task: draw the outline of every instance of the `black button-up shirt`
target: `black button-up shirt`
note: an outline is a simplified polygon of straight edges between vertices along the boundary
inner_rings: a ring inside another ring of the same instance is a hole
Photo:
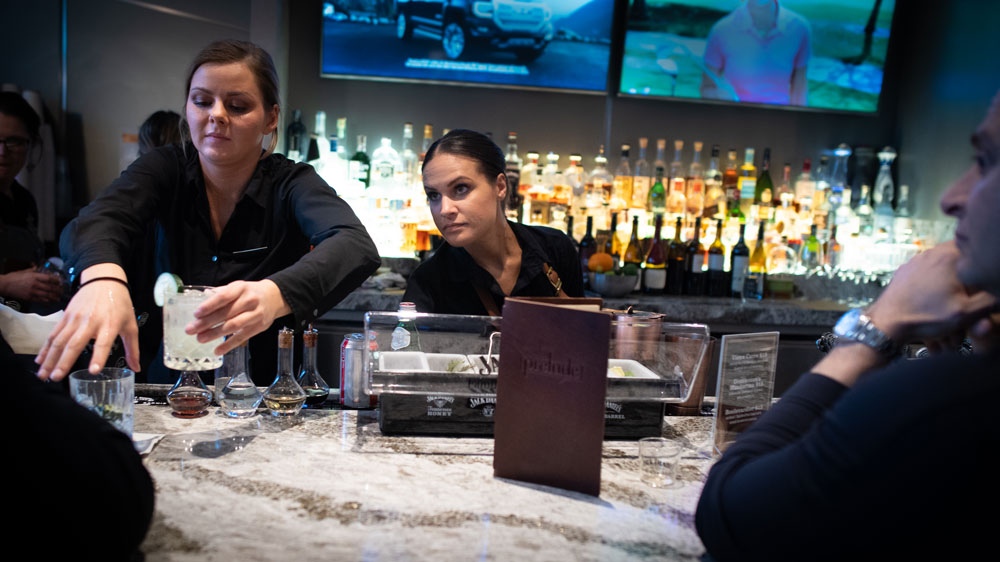
[[[487,311],[476,290],[476,286],[486,288],[497,304],[497,309],[501,311],[506,296],[556,296],[556,291],[544,271],[545,262],[556,270],[562,282],[562,288],[569,297],[583,297],[581,264],[573,242],[563,233],[553,228],[528,226],[508,221],[522,250],[521,265],[515,285],[510,295],[505,295],[494,277],[475,262],[466,250],[443,243],[434,255],[419,266],[410,276],[403,300],[415,303],[419,312],[450,314],[487,315]]]
[[[142,155],[64,230],[59,244],[66,263],[78,272],[98,263],[129,264],[135,245],[146,239],[146,230],[154,227],[154,247],[144,251],[154,253],[153,275],[138,275],[152,279],[163,271],[179,275],[185,284],[219,286],[238,280],[273,280],[294,316],[278,319],[271,328],[252,339],[250,349],[255,383],[268,384],[276,374],[276,330],[282,326],[301,328],[344,298],[378,267],[380,260],[371,238],[351,208],[307,164],[298,164],[274,153],[261,160],[218,239],[212,229],[204,181],[197,152],[190,143],[186,148],[166,147]],[[144,312],[138,304],[151,302],[152,286],[131,287],[137,314]],[[162,337],[159,310],[152,306],[150,318],[144,325]],[[151,383],[163,378],[154,372],[148,376]]]

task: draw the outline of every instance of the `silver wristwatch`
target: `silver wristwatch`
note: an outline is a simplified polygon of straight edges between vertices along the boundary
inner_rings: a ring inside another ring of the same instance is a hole
[[[863,309],[852,309],[843,315],[834,326],[834,332],[841,340],[850,340],[864,344],[884,355],[894,355],[899,349],[898,344],[873,324],[870,318],[865,314]]]

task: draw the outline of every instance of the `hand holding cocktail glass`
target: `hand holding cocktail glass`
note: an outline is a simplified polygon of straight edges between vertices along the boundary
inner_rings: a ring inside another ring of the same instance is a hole
[[[108,263],[91,266],[82,272],[81,279],[85,285],[80,288],[67,305],[63,318],[52,331],[35,360],[39,367],[38,376],[42,379],[60,380],[68,374],[79,355],[91,340],[96,341],[88,371],[96,374],[103,368],[116,337],[122,336],[128,367],[135,371],[140,371],[138,331],[125,271],[117,264]],[[196,334],[201,342],[214,340],[226,335],[236,334],[216,349],[215,353],[220,356],[270,326],[273,320],[291,312],[276,286],[270,279],[256,282],[237,281],[215,289],[216,293],[195,311],[195,320],[185,326],[187,333]],[[99,277],[113,277],[122,281],[102,280],[86,283]]]

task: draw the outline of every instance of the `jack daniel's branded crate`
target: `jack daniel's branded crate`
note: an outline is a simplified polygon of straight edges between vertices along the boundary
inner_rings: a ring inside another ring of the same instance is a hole
[[[492,436],[494,415],[497,407],[496,385],[499,368],[500,318],[470,316],[371,312],[366,315],[366,337],[372,343],[365,356],[369,392],[379,395],[379,427],[385,434]],[[682,403],[691,387],[689,374],[696,371],[704,354],[698,355],[696,346],[679,347],[666,336],[654,342],[612,338],[605,406],[605,439],[634,439],[661,434],[665,403]],[[683,330],[708,333],[704,325],[679,325],[663,324],[667,327],[682,326]]]

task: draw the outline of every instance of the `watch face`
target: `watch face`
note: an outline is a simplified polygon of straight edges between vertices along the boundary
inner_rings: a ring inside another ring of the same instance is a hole
[[[854,333],[859,319],[862,313],[862,309],[852,309],[846,313],[839,319],[834,328],[834,333],[839,336],[848,336]]]

